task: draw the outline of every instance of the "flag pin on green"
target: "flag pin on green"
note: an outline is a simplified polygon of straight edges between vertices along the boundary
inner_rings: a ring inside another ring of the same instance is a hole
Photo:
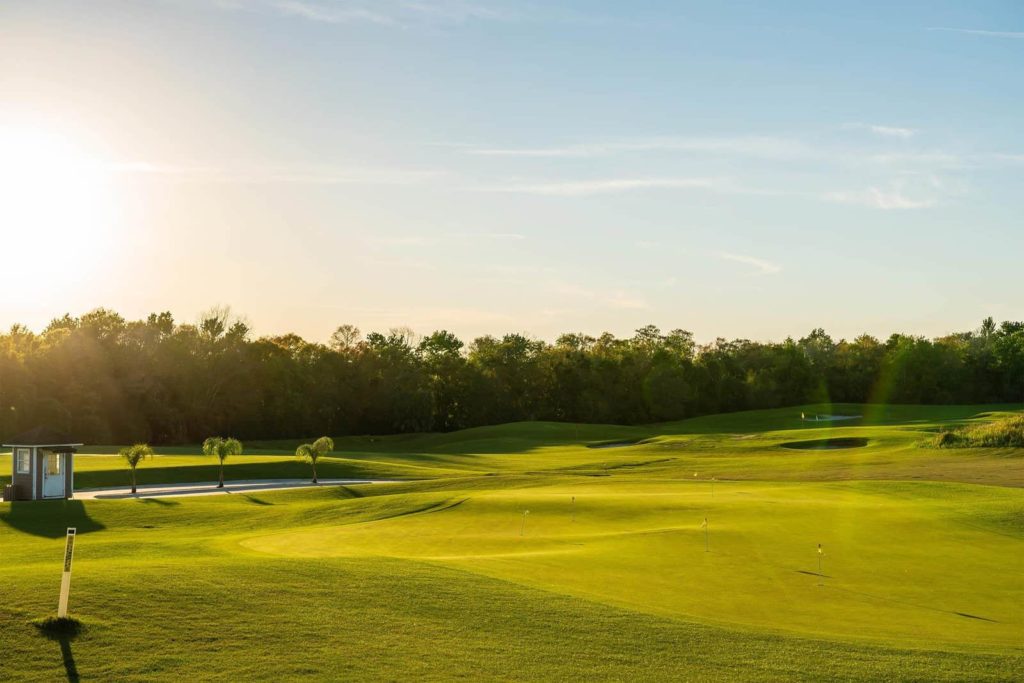
[[[822,562],[824,555],[823,547],[821,543],[819,543],[817,548],[818,560],[818,566],[819,586],[823,586]]]

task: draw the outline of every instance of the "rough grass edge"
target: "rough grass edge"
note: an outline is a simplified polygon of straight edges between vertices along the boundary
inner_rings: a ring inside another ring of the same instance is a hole
[[[1024,448],[1024,415],[1016,415],[984,424],[951,428],[944,428],[936,435],[927,441],[924,445],[940,448]]]

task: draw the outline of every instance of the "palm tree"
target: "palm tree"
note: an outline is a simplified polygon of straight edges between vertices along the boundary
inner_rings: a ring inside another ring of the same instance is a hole
[[[224,488],[224,462],[228,456],[236,456],[241,455],[243,451],[243,447],[241,442],[234,438],[210,437],[203,442],[202,448],[204,455],[216,455],[219,460],[219,482],[217,488]]]
[[[303,444],[298,447],[296,451],[296,456],[305,461],[311,464],[313,472],[312,483],[318,483],[316,468],[317,460],[334,449],[334,443],[331,438],[326,436],[318,439],[311,444]]]
[[[151,447],[147,444],[135,444],[121,449],[118,454],[125,459],[130,467],[132,484],[131,493],[135,495],[137,491],[136,480],[136,466],[144,459],[152,457],[154,453]]]

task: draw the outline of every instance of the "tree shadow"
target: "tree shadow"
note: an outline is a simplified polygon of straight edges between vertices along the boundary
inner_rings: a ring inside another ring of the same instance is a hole
[[[75,500],[57,500],[55,501],[13,501],[6,512],[0,512],[0,521],[17,530],[32,535],[55,539],[65,537],[68,527],[76,527],[78,535],[106,529],[105,525],[91,518],[82,502]]]
[[[365,496],[365,493],[357,489],[354,489],[348,486],[340,485],[336,487],[338,495],[342,498],[361,498]]]

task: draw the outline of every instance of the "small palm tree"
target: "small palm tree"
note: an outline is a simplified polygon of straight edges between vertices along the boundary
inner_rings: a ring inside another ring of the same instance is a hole
[[[203,442],[202,448],[204,455],[216,455],[219,460],[219,479],[218,488],[224,488],[224,462],[228,456],[236,456],[241,455],[243,451],[243,447],[241,442],[234,438],[210,437]]]
[[[144,459],[152,457],[154,453],[151,447],[147,444],[135,444],[121,449],[118,454],[125,459],[130,467],[132,484],[131,493],[135,495],[137,491],[136,480],[136,466]]]
[[[312,483],[318,483],[316,468],[317,460],[334,449],[334,443],[332,439],[326,436],[318,439],[311,444],[303,444],[298,447],[296,451],[296,456],[305,461],[311,464],[313,472]]]

